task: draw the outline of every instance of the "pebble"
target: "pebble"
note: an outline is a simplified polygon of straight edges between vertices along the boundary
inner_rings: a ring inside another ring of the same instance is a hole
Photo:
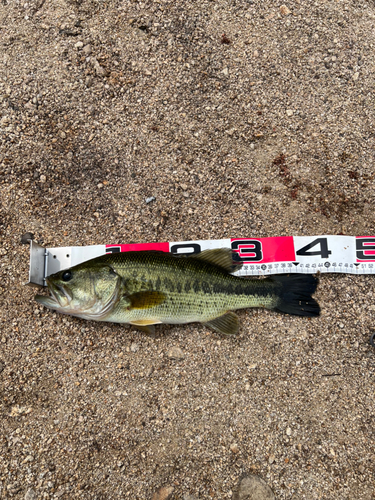
[[[83,47],[82,52],[87,56],[91,54],[92,50],[92,48],[90,44],[88,44]]]
[[[292,432],[291,428],[289,426],[286,430],[286,432],[287,436],[291,436]]]
[[[145,199],[146,204],[148,204],[156,200],[157,199],[153,196],[149,197]]]
[[[46,181],[46,176],[45,175],[41,175],[40,177],[40,181],[41,183],[45,183]]]
[[[287,117],[288,115],[289,117],[293,115],[293,110],[287,109],[289,110],[286,110]]]
[[[78,41],[75,45],[75,48],[79,49],[80,48],[84,47],[82,46],[84,45],[82,41]]]
[[[100,65],[96,58],[91,58],[91,62],[98,76],[104,77],[108,76],[108,71]]]
[[[24,500],[36,500],[37,498],[37,496],[35,492],[31,487],[30,489],[28,489],[25,495]]]
[[[239,453],[239,448],[237,444],[236,443],[232,443],[230,446],[230,448],[231,452],[236,454]]]
[[[5,362],[4,364],[1,360],[0,363],[0,373],[4,370],[5,366]]]
[[[257,476],[253,475],[249,475],[242,478],[239,483],[238,488],[234,496],[234,500],[274,500],[275,496],[270,488],[265,482],[264,480]]]
[[[2,248],[0,248],[0,256],[3,256],[7,254],[7,253],[6,249]]]
[[[291,12],[289,8],[285,5],[284,4],[280,6],[280,13],[284,16],[289,15]]]
[[[189,494],[185,494],[183,497],[183,500],[198,500],[198,498],[194,496]]]
[[[152,500],[169,500],[174,490],[174,487],[170,486],[165,486],[167,487],[163,487],[159,488],[154,494],[153,493]]]
[[[130,347],[131,352],[135,353],[136,352],[139,350],[139,345],[136,343],[132,343]]]
[[[167,356],[168,358],[173,359],[184,359],[185,356],[183,352],[179,347],[175,346],[168,351]]]
[[[21,415],[25,415],[31,413],[32,409],[33,408],[29,408],[22,406],[23,407],[16,405],[11,408],[11,413],[8,415],[12,417],[17,417]]]
[[[0,125],[5,126],[7,126],[9,124],[10,120],[8,116],[3,116],[0,121]]]

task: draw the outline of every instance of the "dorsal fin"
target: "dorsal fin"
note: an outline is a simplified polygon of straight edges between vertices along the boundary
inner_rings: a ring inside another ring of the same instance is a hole
[[[207,262],[222,268],[227,271],[231,273],[238,270],[242,267],[242,263],[237,265],[233,264],[232,255],[233,253],[231,249],[227,248],[220,248],[218,249],[211,249],[205,250],[198,254],[194,254],[188,257]]]

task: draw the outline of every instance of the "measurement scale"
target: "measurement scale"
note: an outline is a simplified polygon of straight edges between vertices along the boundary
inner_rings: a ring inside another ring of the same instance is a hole
[[[260,276],[276,274],[307,273],[305,274],[327,273],[375,274],[375,236],[360,236],[322,235],[320,236],[288,236],[257,238],[232,238],[216,240],[199,240],[176,242],[121,244],[45,248],[30,239],[30,259],[29,280],[28,284],[33,285],[45,286],[45,278],[49,275],[91,259],[112,252],[143,251],[158,251],[169,252],[179,255],[192,255],[208,249],[223,248],[232,248],[234,263],[243,263],[242,268],[234,274],[241,276]]]

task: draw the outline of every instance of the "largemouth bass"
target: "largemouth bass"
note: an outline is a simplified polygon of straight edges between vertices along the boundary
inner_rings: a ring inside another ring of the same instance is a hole
[[[186,257],[160,252],[135,252],[113,253],[96,258],[49,276],[46,280],[50,296],[37,295],[35,299],[41,304],[56,311],[91,320],[130,324],[149,332],[153,331],[153,325],[161,323],[180,324],[199,322],[223,334],[235,334],[239,327],[238,316],[231,311],[242,308],[262,307],[300,316],[318,316],[320,311],[319,305],[311,296],[315,291],[318,282],[314,276],[300,274],[269,277],[265,279],[245,279],[230,274],[241,267],[233,265],[231,249],[215,249]]]

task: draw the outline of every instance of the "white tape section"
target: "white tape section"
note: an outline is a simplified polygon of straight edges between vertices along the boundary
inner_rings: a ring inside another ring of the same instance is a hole
[[[288,236],[261,238],[234,238],[218,240],[199,240],[176,242],[98,245],[79,247],[61,247],[44,249],[32,241],[30,253],[30,283],[42,285],[46,276],[107,253],[134,251],[148,251],[153,250],[189,255],[209,249],[220,248],[232,248],[234,262],[243,264],[242,269],[235,274],[242,276],[257,276],[275,274],[302,273],[332,273],[375,274],[375,236],[358,236],[323,235],[319,236]]]

